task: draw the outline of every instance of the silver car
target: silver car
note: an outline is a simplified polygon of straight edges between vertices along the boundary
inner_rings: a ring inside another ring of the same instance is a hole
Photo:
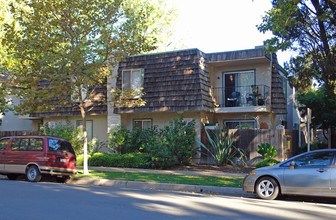
[[[256,193],[259,198],[270,200],[277,198],[279,194],[286,195],[304,195],[311,196],[336,197],[336,170],[335,161],[336,149],[326,149],[324,150],[319,150],[307,152],[296,156],[273,166],[256,169],[249,173],[245,178],[243,182],[243,190],[250,193]]]

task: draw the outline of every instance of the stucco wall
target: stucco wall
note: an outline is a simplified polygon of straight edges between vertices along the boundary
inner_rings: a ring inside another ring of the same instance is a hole
[[[218,87],[222,87],[223,79],[223,72],[238,71],[251,70],[255,70],[256,76],[256,84],[259,85],[265,85],[269,87],[271,87],[271,74],[270,63],[268,62],[259,63],[251,64],[246,64],[244,61],[236,63],[234,65],[212,66],[210,64],[210,75],[211,83],[214,88]]]
[[[93,122],[93,137],[95,137],[101,141],[108,141],[107,126],[107,116],[105,115],[98,115],[96,116],[87,116],[87,119],[85,120],[92,120]],[[53,122],[57,123],[61,123],[65,124],[68,120],[75,128],[76,124],[77,119],[78,120],[82,120],[82,118],[78,116],[75,116],[71,117],[52,117],[44,118],[44,123]]]
[[[24,119],[17,115],[16,115],[12,112],[8,112],[4,115],[0,115],[0,119],[2,120],[2,123],[0,127],[0,131],[15,131],[32,130],[32,124],[31,120],[27,119]],[[18,104],[19,103],[19,99],[17,97],[13,96],[9,96],[8,99],[10,99],[14,105]]]

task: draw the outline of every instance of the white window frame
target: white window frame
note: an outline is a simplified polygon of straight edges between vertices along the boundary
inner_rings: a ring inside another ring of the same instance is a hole
[[[136,89],[139,94],[132,97],[132,98],[136,99],[141,97],[141,91],[143,86],[144,76],[144,69],[138,68],[134,69],[126,69],[122,70],[122,90],[123,92],[128,89]],[[129,88],[125,88],[124,75],[127,72],[129,72],[130,76],[129,75],[130,80],[129,84]],[[138,85],[134,82],[136,82],[136,77],[140,77],[138,84]],[[138,76],[136,75],[139,74]]]
[[[135,125],[136,122],[141,122],[141,128],[139,129],[147,129],[149,128],[144,128],[144,122],[150,122],[151,126],[150,125],[151,129],[153,125],[153,120],[149,118],[145,119],[133,119],[133,130],[136,126]]]
[[[247,104],[245,103],[246,98],[246,94],[242,94],[245,93],[251,88],[248,86],[255,85],[256,85],[256,70],[254,69],[248,69],[246,70],[241,70],[224,72],[222,73],[223,75],[222,79],[223,95],[223,99],[224,107],[226,104],[225,95],[226,87],[225,76],[228,75],[235,75],[235,91],[237,91],[241,93],[240,99],[244,101],[243,102],[242,104]],[[243,86],[246,86],[246,88],[242,89],[242,85],[240,83],[240,78],[239,78],[241,74],[245,74],[243,73],[252,73],[253,77],[252,81],[249,81],[250,84]],[[228,97],[231,94],[227,94]]]
[[[255,120],[251,119],[238,119],[236,120],[224,120],[223,123],[224,127],[228,127],[226,125],[226,123],[230,122],[228,123],[236,123],[240,124],[237,126],[240,126],[245,123],[251,123],[251,121],[254,125],[255,126],[251,128],[257,128],[257,124]],[[231,129],[238,129],[236,128],[228,128]]]

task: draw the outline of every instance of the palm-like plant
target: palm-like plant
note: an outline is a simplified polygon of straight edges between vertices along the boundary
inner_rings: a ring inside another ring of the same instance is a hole
[[[229,164],[236,165],[236,164],[233,159],[237,157],[241,159],[245,156],[244,152],[240,149],[233,145],[234,141],[233,137],[229,134],[229,130],[221,127],[220,123],[218,123],[219,125],[218,129],[214,130],[213,129],[210,135],[209,130],[205,130],[210,144],[207,148],[203,143],[199,142],[200,146],[204,148],[211,156],[214,160],[218,166],[225,164]]]

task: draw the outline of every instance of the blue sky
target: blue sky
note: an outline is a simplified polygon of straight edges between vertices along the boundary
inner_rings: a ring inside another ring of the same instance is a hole
[[[167,0],[175,4],[178,11],[178,16],[175,28],[175,39],[179,44],[183,44],[185,48],[197,48],[207,53],[214,52],[228,51],[246,49],[250,49],[263,44],[263,41],[271,37],[271,33],[264,34],[259,32],[256,26],[262,22],[262,17],[271,7],[271,0],[182,0]],[[290,59],[291,53],[278,52],[279,63],[282,64]]]

